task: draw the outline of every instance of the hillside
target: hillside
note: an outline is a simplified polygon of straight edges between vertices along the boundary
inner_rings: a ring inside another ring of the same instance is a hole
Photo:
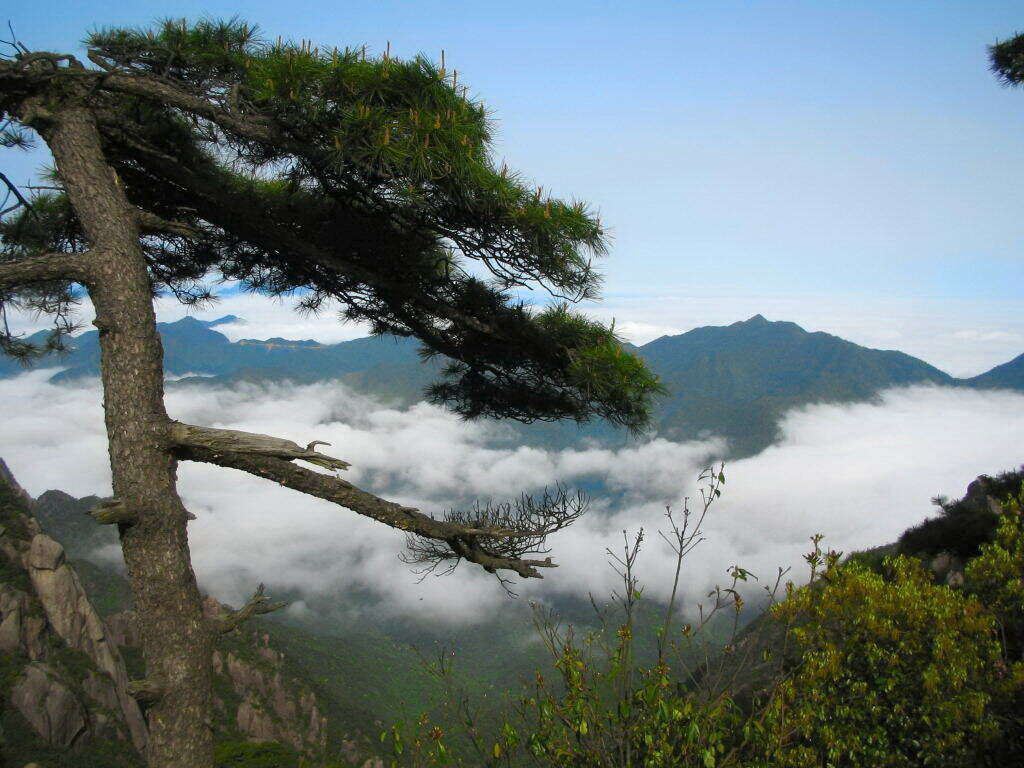
[[[128,691],[129,676],[123,655],[110,636],[110,629],[95,610],[60,544],[43,532],[31,513],[31,502],[0,460],[0,688],[0,750],[4,765],[20,766],[32,761],[63,768],[91,766],[139,766],[138,751],[144,748],[148,737],[142,713]]]
[[[965,383],[970,386],[982,389],[993,389],[998,388],[1007,389],[1024,390],[1024,353],[1010,361],[995,367],[989,371],[980,375],[966,380]]]
[[[701,327],[680,335],[663,337],[631,350],[642,356],[667,387],[668,396],[657,401],[654,424],[658,434],[674,440],[694,439],[711,432],[729,439],[729,458],[753,455],[777,440],[779,420],[788,409],[813,403],[866,401],[885,388],[915,383],[983,388],[1004,387],[1024,390],[1024,356],[969,380],[956,379],[916,358],[900,352],[870,349],[823,332],[810,333],[792,322],[772,322],[758,315],[728,326]],[[214,327],[238,319],[231,316],[207,323],[190,318],[158,325],[164,341],[167,376],[184,378],[171,386],[190,386],[288,380],[301,383],[337,379],[360,392],[376,395],[386,402],[409,405],[421,399],[424,388],[439,377],[444,361],[420,362],[415,341],[390,337],[371,337],[330,345],[281,339],[230,341]],[[585,437],[612,444],[625,442],[628,436],[605,425],[539,424],[516,427],[516,439],[522,443],[550,447],[569,447]],[[50,356],[37,363],[41,367],[63,367],[53,381],[64,381],[98,373],[98,348],[95,330],[74,339],[75,350],[64,356]],[[14,375],[24,370],[11,360],[0,359],[0,377]]]

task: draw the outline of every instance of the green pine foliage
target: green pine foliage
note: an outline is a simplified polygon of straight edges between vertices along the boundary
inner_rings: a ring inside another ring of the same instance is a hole
[[[612,329],[559,307],[536,310],[514,296],[520,288],[543,288],[558,302],[596,298],[601,280],[592,263],[606,251],[605,229],[584,202],[554,199],[492,159],[490,118],[454,71],[421,57],[405,60],[356,48],[342,49],[260,38],[254,26],[235,21],[167,21],[150,30],[112,29],[93,33],[87,41],[97,87],[90,108],[96,113],[106,156],[148,230],[141,242],[155,290],[169,291],[186,304],[207,301],[206,276],[224,276],[271,295],[301,292],[303,308],[315,310],[328,300],[339,300],[348,319],[368,322],[375,333],[416,338],[427,356],[443,355],[455,361],[429,395],[467,417],[491,416],[525,421],[602,419],[636,430],[649,422],[651,398],[660,391],[656,378],[621,346]],[[37,217],[34,202],[0,231],[0,260],[21,258],[44,242],[63,251],[83,251],[73,213],[59,194],[39,203],[61,215]]]
[[[990,68],[1000,81],[1007,86],[1019,86],[1024,83],[1024,34],[1018,34],[1011,38],[989,47]]]

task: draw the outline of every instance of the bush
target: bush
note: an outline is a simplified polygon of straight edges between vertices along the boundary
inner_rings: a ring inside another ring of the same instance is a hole
[[[886,561],[887,578],[855,562],[831,565],[814,586],[790,591],[788,599],[773,608],[774,619],[787,623],[798,661],[781,685],[770,709],[778,731],[789,734],[774,746],[764,745],[772,762],[795,768],[833,766],[876,768],[974,765],[1000,732],[992,704],[1006,688],[998,671],[1002,653],[994,633],[995,619],[977,599],[933,583],[919,562],[901,556]]]
[[[1024,764],[1024,482],[1019,490],[1004,503],[994,541],[982,546],[979,556],[967,565],[965,591],[974,595],[992,611],[999,628],[998,636],[1003,647],[1003,663],[1000,671],[1009,679],[1010,693],[995,703],[1003,734],[1000,744],[989,754],[990,765]]]

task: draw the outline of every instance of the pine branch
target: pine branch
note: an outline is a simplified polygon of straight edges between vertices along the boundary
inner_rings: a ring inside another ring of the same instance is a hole
[[[87,253],[45,253],[15,260],[0,260],[0,287],[11,288],[40,282],[57,281],[82,282],[86,279],[88,272],[88,264],[91,254]]]

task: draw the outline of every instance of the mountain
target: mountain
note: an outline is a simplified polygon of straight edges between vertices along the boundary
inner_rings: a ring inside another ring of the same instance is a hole
[[[758,315],[728,326],[707,326],[674,336],[666,336],[630,350],[642,356],[667,387],[669,395],[656,403],[655,424],[658,434],[676,440],[695,439],[711,433],[728,438],[730,458],[752,455],[778,440],[778,421],[788,409],[813,403],[843,403],[869,400],[884,388],[913,384],[1024,389],[1024,355],[973,379],[959,380],[903,352],[869,349],[824,332],[808,332],[792,322],[772,322]],[[164,340],[166,372],[181,386],[288,380],[303,383],[336,378],[360,392],[373,394],[388,402],[409,405],[421,399],[424,387],[439,377],[444,360],[420,361],[416,340],[390,337],[369,337],[332,345],[282,339],[230,341],[213,327],[240,319],[228,316],[208,323],[189,318],[157,325]],[[628,436],[606,425],[538,424],[517,428],[516,437],[523,443],[548,447],[567,447],[587,438],[613,444],[626,442]],[[75,350],[62,357],[51,356],[37,363],[41,367],[65,367],[52,380],[63,381],[99,373],[98,334],[93,330],[74,339]],[[0,359],[0,378],[25,370],[12,361]]]
[[[691,438],[708,431],[729,438],[734,456],[755,453],[777,440],[779,418],[791,408],[808,404],[865,401],[887,387],[914,384],[955,385],[955,378],[905,353],[866,348],[823,332],[810,333],[792,322],[771,322],[760,315],[723,327],[701,327],[677,336],[664,336],[640,347],[638,351],[668,390],[668,397],[657,403],[655,413],[659,434],[678,440]]]
[[[388,337],[366,338],[334,345],[323,345],[311,340],[293,341],[277,338],[265,340],[245,339],[232,343],[212,326],[238,321],[233,315],[210,322],[204,322],[188,317],[173,323],[158,323],[158,329],[163,340],[165,372],[172,377],[193,374],[224,377],[257,370],[265,378],[309,381],[340,377],[352,372],[365,370],[377,365],[416,361],[416,342]],[[75,338],[72,343],[74,350],[62,355],[51,355],[35,363],[38,368],[64,367],[64,371],[53,377],[57,381],[99,375],[98,331],[89,331]],[[0,358],[0,377],[14,375],[24,371],[23,367],[9,358]],[[28,337],[29,342],[41,340],[45,332]]]
[[[1024,390],[1024,354],[1023,354],[1006,363],[998,366],[983,374],[966,380],[966,384],[973,387],[983,389],[992,389],[996,388],[1005,389]]]

